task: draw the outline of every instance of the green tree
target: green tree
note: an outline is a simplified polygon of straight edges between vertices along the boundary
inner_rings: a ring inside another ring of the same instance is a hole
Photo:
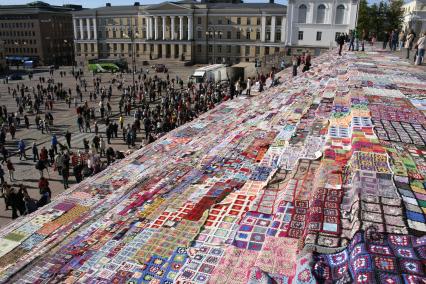
[[[383,39],[385,32],[401,28],[403,20],[403,14],[402,5],[404,4],[403,0],[382,0],[378,3],[379,4],[375,3],[370,6],[367,4],[367,0],[360,0],[359,6],[357,27],[358,25],[358,31],[362,32],[365,31],[370,34],[375,33],[379,41]]]
[[[359,31],[363,32],[363,31],[367,32],[371,32],[371,24],[370,9],[371,9],[368,5],[367,0],[360,0],[358,14],[358,18],[357,27]]]
[[[402,0],[392,0],[388,6],[388,8],[386,12],[386,16],[388,23],[388,25],[389,29],[398,30],[402,27],[403,17],[403,11],[402,6],[405,2]]]

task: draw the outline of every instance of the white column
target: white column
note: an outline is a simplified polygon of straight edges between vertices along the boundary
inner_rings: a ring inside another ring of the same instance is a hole
[[[150,32],[149,34],[150,28],[150,22],[149,18],[145,18],[146,28],[145,26],[146,31],[146,35],[145,39],[148,40],[150,39]]]
[[[83,26],[83,19],[81,18],[79,19],[80,33],[80,39],[84,39]]]
[[[89,40],[91,39],[90,26],[90,18],[86,18],[86,22],[88,38]]]
[[[179,39],[182,40],[183,40],[183,16],[179,16],[180,25],[179,34]]]
[[[286,28],[286,18],[284,17],[282,17],[281,22],[281,42],[283,42],[284,44],[285,40],[285,39],[287,35],[285,34]]]
[[[94,39],[97,40],[97,27],[96,18],[93,18],[93,25],[94,35]]]
[[[171,40],[174,40],[175,38],[175,16],[171,16]]]
[[[306,23],[314,23],[314,3],[309,3],[308,8],[307,14],[307,18]]]
[[[162,39],[165,40],[166,40],[166,16],[162,16]]]
[[[271,19],[271,28],[270,26],[271,32],[270,41],[273,42],[275,42],[275,32],[276,20],[276,16],[272,16]]]
[[[153,37],[153,32],[154,20],[152,16],[151,16],[148,18],[149,22],[149,39],[151,39],[152,41]]]
[[[264,42],[265,42],[266,30],[266,16],[262,16],[261,21],[261,41]]]
[[[77,26],[77,21],[74,17],[73,22],[74,38],[75,39],[77,39],[78,35]]]
[[[158,26],[158,18],[156,15],[154,18],[154,30],[155,40],[158,40],[159,33]]]
[[[193,38],[193,18],[192,16],[188,16],[188,40],[192,40]]]

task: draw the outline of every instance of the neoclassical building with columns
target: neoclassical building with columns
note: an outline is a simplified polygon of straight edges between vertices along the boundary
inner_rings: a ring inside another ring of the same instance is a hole
[[[84,64],[90,59],[124,59],[131,63],[133,53],[136,62],[154,59],[181,60],[190,61],[197,63],[225,63],[252,62],[259,58],[276,53],[283,53],[286,39],[286,6],[271,2],[267,3],[243,3],[237,2],[219,3],[209,0],[201,2],[190,1],[170,2],[165,2],[153,5],[141,5],[137,2],[132,6],[112,6],[108,4],[104,7],[92,9],[87,9],[73,13],[74,39],[76,60],[78,64]]]

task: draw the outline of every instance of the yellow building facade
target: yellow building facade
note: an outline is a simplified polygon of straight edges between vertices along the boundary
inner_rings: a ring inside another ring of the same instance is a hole
[[[83,65],[91,59],[123,59],[131,63],[133,57],[137,63],[144,61],[159,59],[190,61],[194,63],[225,63],[252,62],[265,56],[284,52],[286,24],[286,7],[275,3],[206,3],[181,1],[183,2],[166,2],[155,5],[113,6],[84,10],[73,13],[73,18],[75,53],[77,64]]]

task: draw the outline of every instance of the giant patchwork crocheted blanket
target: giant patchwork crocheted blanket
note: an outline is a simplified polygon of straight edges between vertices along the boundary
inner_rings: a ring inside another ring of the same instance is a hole
[[[426,193],[426,72],[383,52],[373,51],[362,53],[348,53],[340,58],[331,53],[316,58],[310,71],[293,78],[288,71],[280,72],[281,84],[249,98],[241,97],[223,103],[192,122],[173,131],[95,176],[73,187],[42,209],[13,223],[0,231],[0,282],[32,283],[287,283],[425,283],[426,241],[425,233]]]

